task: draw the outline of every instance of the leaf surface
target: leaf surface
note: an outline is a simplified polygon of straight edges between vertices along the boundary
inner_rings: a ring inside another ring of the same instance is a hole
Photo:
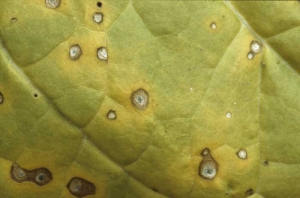
[[[295,1],[181,1],[103,0],[101,8],[93,0],[63,1],[57,9],[49,9],[44,1],[30,0],[1,0],[0,5],[0,92],[4,99],[0,107],[0,196],[29,198],[36,197],[74,197],[66,186],[73,177],[80,177],[94,184],[97,192],[87,197],[137,198],[176,197],[205,198],[228,197],[236,198],[247,197],[297,197],[300,193],[298,182],[300,178],[300,123],[299,80],[300,64],[300,3]],[[42,187],[30,182],[18,183],[12,179],[10,171],[13,162],[27,170],[31,170],[43,167],[49,169],[54,179]],[[206,180],[199,176],[199,165],[203,158],[200,152],[208,147],[214,160],[218,163],[217,176],[212,180]],[[131,94],[142,87],[149,95],[149,102],[146,110],[141,110],[132,105]],[[69,51],[72,45],[80,45],[82,53],[78,60],[70,60]],[[257,41],[262,49],[251,59],[247,58],[253,41]],[[107,47],[108,61],[99,60],[96,50],[101,47]],[[97,12],[103,13],[103,22],[96,24],[92,16]],[[247,159],[240,159],[236,154],[241,148],[247,151]],[[107,119],[110,111],[116,112],[116,120]]]

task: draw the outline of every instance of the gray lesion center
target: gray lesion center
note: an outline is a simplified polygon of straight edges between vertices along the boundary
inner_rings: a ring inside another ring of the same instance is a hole
[[[142,96],[139,96],[134,100],[141,105],[143,105],[145,100]]]

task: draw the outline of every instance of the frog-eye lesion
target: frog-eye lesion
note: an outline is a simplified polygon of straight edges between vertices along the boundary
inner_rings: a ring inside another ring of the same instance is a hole
[[[40,186],[42,186],[48,184],[52,179],[52,174],[48,169],[44,168],[40,168],[32,170],[27,170],[23,168],[20,167],[17,163],[13,163],[11,169],[11,178],[15,181],[19,183],[21,183],[27,181],[32,182]]]
[[[99,59],[103,61],[107,61],[108,59],[108,53],[106,47],[101,47],[97,49],[97,55],[98,59]]]
[[[102,13],[100,12],[95,12],[93,16],[93,18],[94,22],[98,24],[102,23],[104,17]]]
[[[148,105],[149,99],[149,94],[143,89],[141,88],[135,91],[131,94],[131,101],[134,106],[139,109],[142,110],[146,109]]]
[[[59,7],[61,3],[61,0],[45,0],[45,3],[47,7],[51,9],[55,9]]]
[[[116,111],[112,110],[110,110],[107,114],[107,118],[110,120],[115,120],[117,118]]]
[[[25,181],[29,181],[28,171],[18,166],[18,164],[14,163],[11,168],[11,176],[13,180],[19,183],[21,183]]]
[[[77,44],[75,44],[71,46],[69,50],[69,55],[70,59],[75,61],[75,60],[79,59],[82,54],[82,50],[80,46]]]
[[[95,194],[96,188],[94,184],[82,178],[77,177],[73,177],[69,182],[67,186],[68,189],[71,194],[78,197],[83,197],[89,195],[91,195]]]
[[[203,156],[202,162],[201,160],[199,167],[199,172],[198,174],[203,178],[207,180],[212,180],[216,177],[218,170],[218,164],[211,155],[210,152],[211,151],[207,148],[206,148],[202,151],[201,155]]]
[[[36,169],[31,172],[31,175],[33,176],[30,177],[31,181],[35,183],[40,186],[42,186],[48,184],[52,179],[52,175],[50,171],[48,169],[44,168],[38,168],[40,169]]]

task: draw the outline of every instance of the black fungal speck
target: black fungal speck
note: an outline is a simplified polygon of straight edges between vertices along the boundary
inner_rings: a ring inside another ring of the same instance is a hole
[[[248,195],[253,195],[253,188],[252,190],[251,188],[247,190],[245,194]]]
[[[102,7],[102,3],[101,2],[97,2],[97,7],[100,8]]]
[[[266,161],[264,161],[264,165],[267,166],[269,165],[269,163],[266,159]]]

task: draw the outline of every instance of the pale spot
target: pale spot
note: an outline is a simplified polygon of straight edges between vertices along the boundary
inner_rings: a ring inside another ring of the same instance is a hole
[[[75,60],[79,59],[82,53],[81,47],[78,45],[73,45],[70,47],[69,54],[71,60]]]
[[[212,22],[210,26],[212,29],[216,29],[217,27],[216,23],[214,22],[213,23]]]
[[[251,52],[249,52],[247,56],[248,59],[251,60],[254,58],[254,54]]]
[[[46,6],[49,8],[54,9],[60,6],[61,1],[59,0],[45,0]]]
[[[252,41],[251,43],[251,47],[250,47],[252,52],[255,53],[259,53],[261,51],[261,47],[259,43],[256,41]]]
[[[116,112],[112,110],[110,110],[107,114],[107,118],[111,120],[112,120],[116,119],[117,115],[116,117]]]
[[[94,21],[99,24],[103,21],[103,14],[98,12],[96,12],[95,14],[94,12],[93,19]]]
[[[209,149],[205,148],[207,149],[205,149],[202,151],[202,155],[205,156],[209,154],[210,153]]]
[[[247,157],[247,151],[243,149],[242,149],[240,150],[239,150],[237,154],[239,158],[244,159],[248,158]]]
[[[237,105],[237,103],[235,102],[232,104]]]
[[[225,116],[228,118],[232,118],[230,117],[232,116],[230,112],[227,112]]]
[[[99,49],[98,47],[97,54],[99,59],[105,61],[108,59],[108,55],[107,51],[105,47],[100,47]]]
[[[193,91],[194,88],[192,87],[190,87],[190,91]]]

